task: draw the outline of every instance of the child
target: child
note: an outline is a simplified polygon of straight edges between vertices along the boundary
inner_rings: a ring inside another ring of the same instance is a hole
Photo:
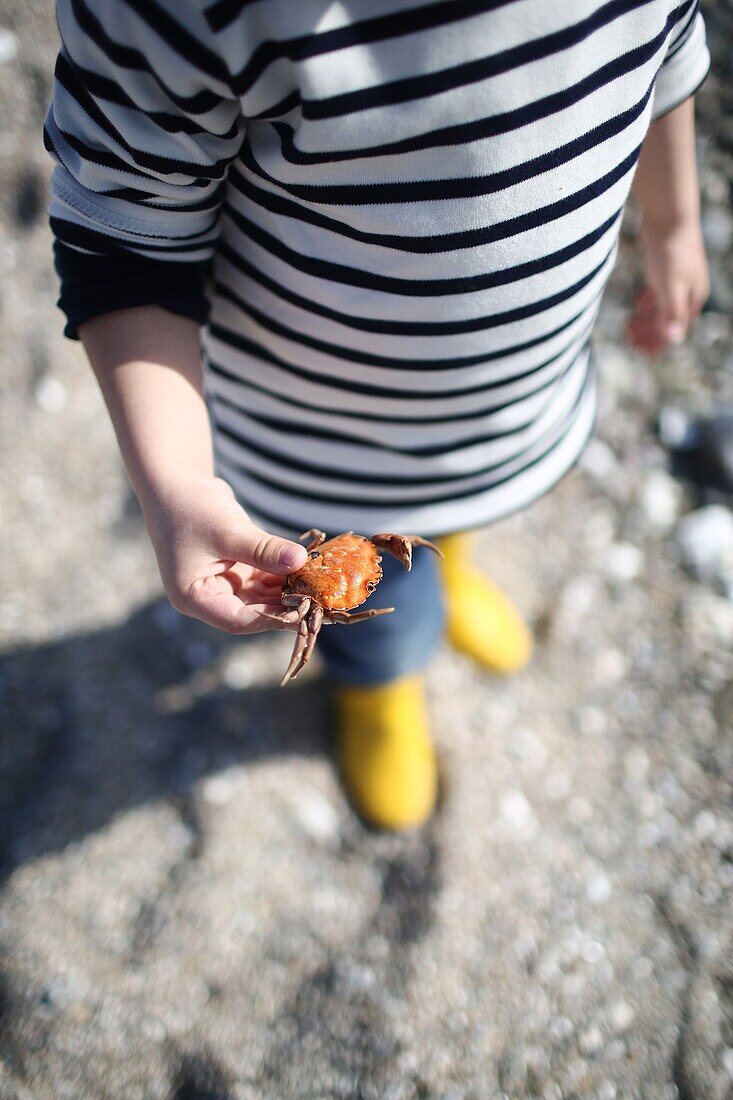
[[[706,298],[708,281],[699,225],[692,98],[710,63],[695,0],[450,0],[428,3],[417,0],[216,0],[58,0],[62,40],[45,140],[56,161],[51,216],[67,336],[81,339],[100,383],[153,543],[167,594],[178,610],[236,635],[271,628],[282,578],[307,560],[297,534],[310,528],[445,536],[442,575],[450,639],[487,667],[510,671],[527,661],[531,639],[510,604],[468,563],[465,530],[499,519],[546,492],[574,464],[594,425],[595,381],[588,341],[615,254],[622,209],[632,185],[641,210],[646,279],[630,328],[633,343],[653,354],[681,340]],[[388,561],[376,599],[399,610],[353,628],[324,629],[320,648],[336,686],[339,757],[349,793],[366,820],[392,829],[418,824],[430,816],[437,777],[419,675],[444,630],[442,603],[434,557],[418,549],[410,576]]]

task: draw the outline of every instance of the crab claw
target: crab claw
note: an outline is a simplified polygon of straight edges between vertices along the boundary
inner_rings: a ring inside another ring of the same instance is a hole
[[[410,571],[412,563],[412,547],[417,546],[424,546],[430,549],[443,558],[443,552],[431,542],[419,536],[404,536],[392,533],[381,533],[372,536],[370,540],[374,545],[395,557],[403,565],[407,571]]]

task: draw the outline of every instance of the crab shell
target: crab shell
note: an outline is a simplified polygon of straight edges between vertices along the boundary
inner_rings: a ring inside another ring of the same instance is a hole
[[[363,604],[376,588],[382,578],[381,557],[375,544],[364,536],[352,533],[345,533],[324,542],[318,547],[310,551],[309,559],[301,569],[287,576],[282,593],[308,597],[326,611],[349,611]]]

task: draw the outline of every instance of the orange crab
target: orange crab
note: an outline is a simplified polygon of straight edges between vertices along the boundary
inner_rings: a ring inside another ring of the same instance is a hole
[[[395,611],[394,607],[371,609],[353,614],[349,613],[366,601],[382,579],[380,550],[390,553],[410,571],[413,546],[425,546],[442,556],[441,552],[434,544],[418,536],[406,536],[390,533],[377,534],[369,538],[349,531],[326,541],[325,532],[312,528],[299,537],[312,539],[306,548],[310,558],[301,569],[287,576],[283,584],[281,597],[284,607],[293,609],[270,617],[282,622],[300,623],[290,662],[281,682],[281,687],[296,677],[309,659],[323,624],[350,624]]]

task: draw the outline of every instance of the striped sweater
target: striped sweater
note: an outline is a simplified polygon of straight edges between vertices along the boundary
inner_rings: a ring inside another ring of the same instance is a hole
[[[61,43],[45,141],[55,160],[51,213],[70,335],[88,316],[152,302],[203,320],[205,378],[219,468],[253,518],[276,532],[392,529],[437,534],[493,521],[543,494],[574,464],[594,424],[596,392],[588,341],[616,251],[621,216],[648,123],[694,93],[709,68],[704,29],[695,0],[292,0],[58,0]]]

